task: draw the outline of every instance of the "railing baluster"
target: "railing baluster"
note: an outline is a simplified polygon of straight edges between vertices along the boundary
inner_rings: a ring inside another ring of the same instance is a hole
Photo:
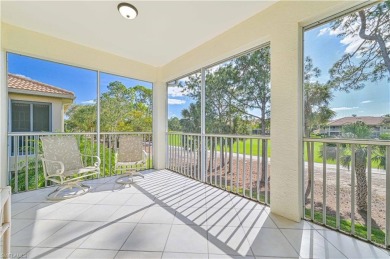
[[[148,153],[149,168],[147,169],[152,169],[154,167],[153,164],[153,148],[152,150],[153,146],[153,135],[151,134],[149,134],[149,155]]]
[[[15,193],[18,193],[19,191],[18,181],[19,179],[19,145],[20,137],[16,137],[15,141],[14,142],[14,153],[15,159],[14,163],[15,169]]]
[[[29,172],[28,174],[29,168],[29,138],[30,140],[29,136],[25,136],[24,141],[25,159],[25,191],[28,191],[28,187],[29,179],[28,180]]]
[[[265,175],[265,204],[270,204],[268,192],[269,192],[269,188],[268,173],[268,151],[267,153],[268,147],[268,140],[264,140],[264,146],[265,144],[264,151],[265,152],[266,152],[263,157],[265,158],[265,161],[263,161],[264,165]]]
[[[340,144],[337,144],[336,149],[336,227],[339,231],[340,229]]]
[[[257,144],[257,175],[257,181],[256,186],[257,196],[256,198],[259,202],[260,200],[260,195],[261,191],[260,186],[260,139],[258,139]]]
[[[189,140],[189,135],[186,135],[186,145],[185,149],[186,159],[186,165],[185,163],[187,175],[189,177],[193,177],[191,176],[190,167],[190,153],[189,149],[190,151]]]
[[[171,169],[173,169],[172,166],[173,163],[172,152],[173,147],[172,134],[168,134],[168,138],[169,152],[169,169],[173,170]]]
[[[326,216],[327,212],[326,207],[326,193],[327,195],[326,186],[326,177],[327,179],[326,172],[326,158],[327,160],[326,151],[326,143],[324,143],[323,146],[323,182],[323,196],[323,224],[326,225]]]
[[[190,140],[189,144],[190,142],[189,149],[189,155],[190,161],[189,165],[190,173],[191,177],[196,179],[196,178],[193,173],[193,148],[194,140],[194,136],[190,136]]]
[[[205,167],[205,171],[206,183],[210,183],[210,177],[208,173],[209,169],[208,171],[208,159],[211,159],[209,158],[208,149],[209,141],[207,135],[205,138],[205,147],[201,147],[205,152],[205,162],[204,160]]]
[[[242,176],[243,184],[243,196],[246,196],[246,140],[247,139],[243,138],[243,178]]]
[[[228,138],[224,138],[224,158],[225,156],[224,163],[225,161],[224,166],[224,176],[225,182],[224,189],[226,190],[228,189],[227,174],[227,156],[228,158],[227,153],[227,144]]]
[[[371,145],[368,145],[367,148],[367,164],[368,176],[367,174],[368,180],[368,187],[367,185],[368,190],[366,191],[368,191],[367,196],[368,194],[367,201],[367,240],[371,241],[371,221],[372,223],[371,215],[371,211],[372,191],[371,187],[372,183],[372,171],[371,166],[372,160],[371,153],[372,149]]]
[[[213,175],[214,159],[214,154],[213,150],[214,148],[214,144],[213,137],[210,137],[210,157],[211,161],[210,168],[210,183],[213,184]]]
[[[103,140],[101,152],[102,152],[102,170],[101,172],[103,177],[105,177],[106,161],[105,157],[106,147],[106,134],[102,134],[101,136]]]
[[[223,145],[222,141],[222,137],[220,137],[220,146],[219,150],[220,162],[219,179],[219,187],[222,188],[222,166],[223,166],[222,162],[224,162],[221,160],[224,160]]]
[[[109,146],[109,151],[108,149],[109,155],[109,175],[112,176],[112,167],[111,163],[113,162],[111,162],[112,158],[111,160],[112,156],[112,143],[111,145],[112,139],[112,135],[109,135],[109,140],[108,138]]]
[[[184,155],[185,138],[185,135],[181,135],[180,138],[181,142],[180,157],[180,170],[183,175],[185,175],[184,166],[185,161],[184,157],[185,153]]]
[[[239,138],[236,138],[236,193],[239,193],[239,182],[240,178],[239,169]]]
[[[178,172],[177,163],[177,135],[175,134],[173,134],[174,150],[174,171]]]
[[[311,220],[315,221],[314,220],[314,214],[315,210],[314,203],[314,166],[314,142],[310,142],[310,149],[308,155],[309,157],[310,155],[310,162],[308,165],[309,168],[310,166],[311,182],[310,190],[311,196]]]
[[[215,166],[214,175],[214,185],[216,186],[218,185],[218,181],[217,177],[218,171],[217,169],[218,165],[217,160],[218,162],[217,157],[217,150],[218,140],[216,136],[214,139],[214,152],[215,156],[214,158],[213,169]]]
[[[386,208],[385,206],[386,212],[385,214],[386,218],[386,227],[385,240],[385,244],[386,248],[388,248],[390,244],[390,146],[386,146],[386,202]]]
[[[252,138],[250,138],[250,197],[252,200],[253,196],[253,186],[252,188],[253,183],[252,176],[253,178],[252,171],[252,157],[253,153],[252,150],[253,146],[252,142]]]
[[[35,182],[36,188],[37,190],[39,186],[38,183],[38,174],[39,156],[39,137],[40,136],[36,135],[34,137],[34,146],[35,164]]]
[[[202,165],[201,164],[200,157],[201,149],[200,151],[201,142],[200,144],[201,140],[201,138],[202,137],[198,136],[198,142],[195,144],[197,145],[195,151],[196,149],[195,157],[196,155],[196,165],[197,163],[196,169],[198,170],[196,170],[198,174],[198,177],[199,181],[202,181],[201,170]]]
[[[354,235],[355,233],[355,165],[356,161],[355,148],[355,144],[351,144],[351,155],[352,157],[351,162],[352,160],[351,167],[351,234]]]
[[[233,138],[230,137],[230,141],[229,154],[229,163],[230,179],[230,191],[233,192],[233,183],[234,185],[233,180],[233,153],[234,155],[233,150]]]

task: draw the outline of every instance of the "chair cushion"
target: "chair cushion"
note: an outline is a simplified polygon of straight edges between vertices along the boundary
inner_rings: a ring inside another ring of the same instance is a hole
[[[46,137],[41,137],[43,153],[45,159],[57,161],[61,161],[64,165],[65,169],[65,172],[79,169],[84,167],[82,161],[80,153],[78,144],[74,136],[44,136]]]

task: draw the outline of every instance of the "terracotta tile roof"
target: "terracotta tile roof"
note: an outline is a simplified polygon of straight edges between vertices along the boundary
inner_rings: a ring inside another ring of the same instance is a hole
[[[74,99],[75,97],[74,93],[54,86],[50,85],[17,75],[12,74],[8,74],[8,87],[11,88],[18,90],[31,92],[35,92],[44,93],[41,95],[58,95],[59,97],[68,98]]]
[[[355,117],[346,117],[338,119],[328,123],[328,126],[341,126],[354,123],[358,121],[362,121],[363,122],[367,125],[372,126],[376,126],[380,125],[384,122],[385,118],[381,117],[364,116],[358,117],[359,116]]]

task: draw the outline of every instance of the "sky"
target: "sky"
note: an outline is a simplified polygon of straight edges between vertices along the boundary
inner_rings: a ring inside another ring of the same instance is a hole
[[[8,65],[8,72],[14,74],[18,75],[70,91],[74,92],[76,98],[74,103],[79,104],[90,104],[95,102],[97,97],[97,72],[95,71],[63,64],[34,58],[12,53],[7,53]],[[110,82],[119,81],[129,88],[137,85],[142,85],[149,88],[152,88],[152,83],[134,79],[119,76],[100,72],[100,87],[101,93],[107,92],[107,87]]]
[[[304,36],[304,55],[312,58],[314,65],[322,71],[321,75],[318,79],[319,82],[326,83],[329,79],[329,70],[333,65],[337,61],[346,53],[352,53],[362,41],[358,35],[347,37],[338,37],[337,34],[341,31],[333,31],[330,27],[330,22],[309,30],[305,31]],[[385,78],[384,80],[375,82],[365,82],[365,87],[360,90],[352,91],[348,93],[334,90],[333,93],[334,97],[330,104],[330,108],[336,112],[334,119],[355,115],[360,116],[382,116],[386,114],[390,114],[390,84]],[[181,111],[189,106],[192,100],[186,96],[186,92],[176,86],[168,87],[168,118],[175,117],[181,118]],[[356,26],[360,26],[357,22]]]
[[[358,116],[382,116],[386,114],[390,114],[390,84],[386,79],[378,82],[365,82],[365,87],[360,90],[352,91],[348,93],[341,91],[333,91],[334,97],[330,104],[330,108],[337,113],[333,119],[337,119],[355,114]],[[336,33],[331,30],[328,23],[304,32],[304,55],[312,58],[314,66],[318,67],[322,72],[318,82],[324,83],[329,80],[329,70],[332,66],[343,54],[353,52],[360,42],[360,38],[356,37],[337,37]]]

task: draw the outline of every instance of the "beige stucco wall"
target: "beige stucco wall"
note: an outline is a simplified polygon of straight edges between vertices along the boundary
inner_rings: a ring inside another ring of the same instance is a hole
[[[160,81],[168,81],[190,72],[251,48],[269,42],[271,46],[271,141],[272,145],[271,156],[271,211],[296,221],[301,220],[302,210],[302,117],[301,107],[302,103],[301,88],[301,48],[302,40],[301,35],[302,27],[346,9],[359,3],[350,1],[285,1],[279,2],[265,10],[215,38],[182,56],[163,67],[160,76]]]
[[[29,95],[14,93],[10,93],[8,94],[9,100],[27,101],[32,102],[50,103],[51,105],[51,121],[52,131],[55,132],[64,132],[64,102],[68,103],[70,101],[68,100],[63,100],[59,98],[40,96]]]

